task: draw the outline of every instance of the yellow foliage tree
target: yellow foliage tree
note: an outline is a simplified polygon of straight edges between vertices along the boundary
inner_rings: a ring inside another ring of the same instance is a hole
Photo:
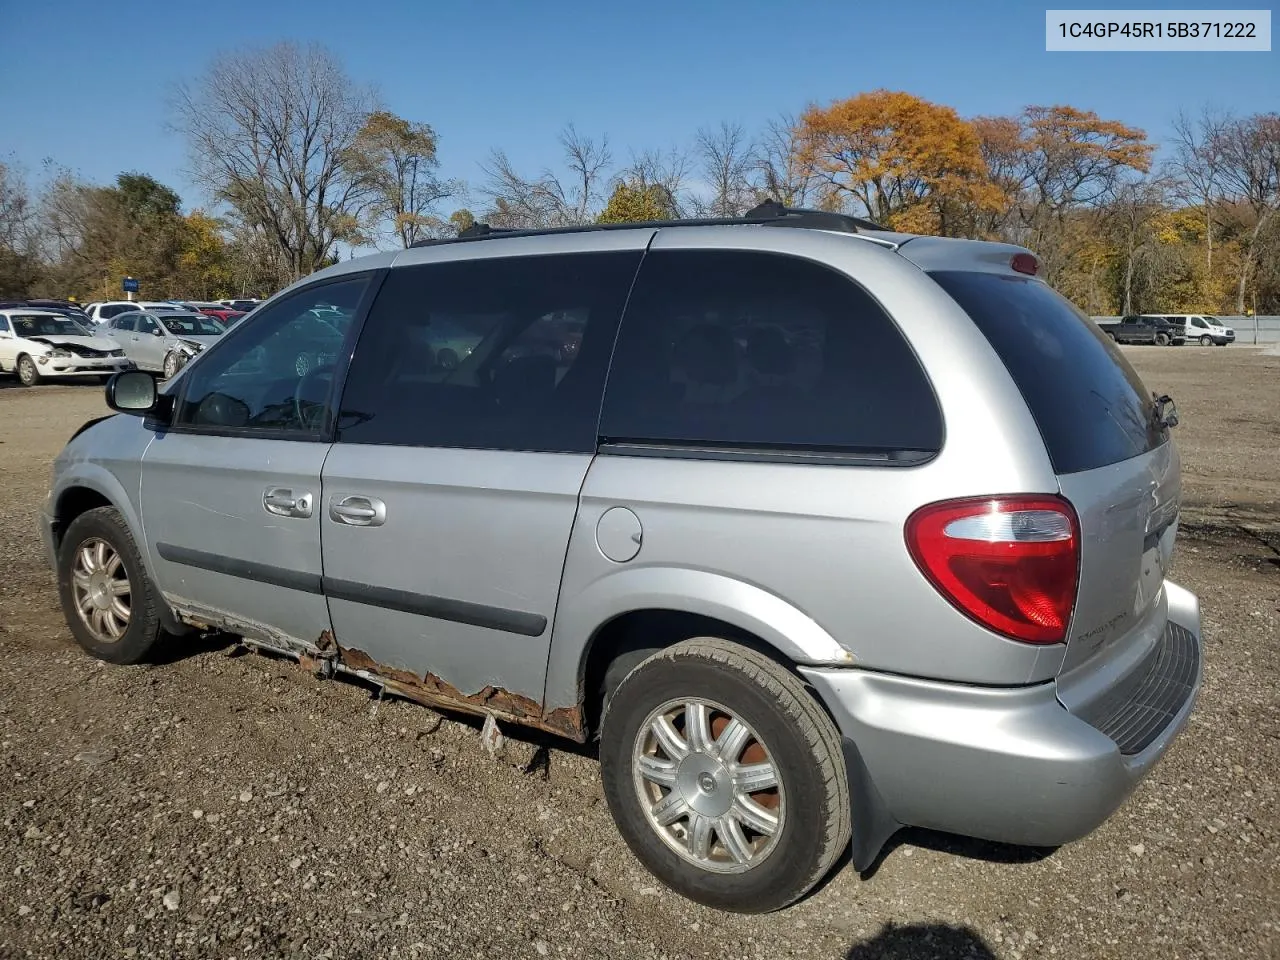
[[[670,195],[665,188],[658,184],[641,185],[618,182],[605,208],[596,220],[601,223],[645,222],[672,218],[674,214],[674,204]]]
[[[198,210],[183,218],[180,253],[178,257],[176,285],[183,296],[209,299],[234,293],[232,271],[227,254],[226,244],[220,231],[218,221]]]
[[[1002,191],[989,181],[977,131],[952,109],[904,92],[877,90],[832,103],[828,107],[810,106],[801,116],[797,135],[801,160],[813,173],[828,198],[842,204],[852,200],[874,219],[897,229],[953,235],[970,231],[973,211],[998,209],[1002,201]]]

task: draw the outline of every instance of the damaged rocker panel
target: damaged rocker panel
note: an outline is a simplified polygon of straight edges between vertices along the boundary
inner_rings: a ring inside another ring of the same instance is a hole
[[[339,646],[330,630],[323,630],[314,643],[288,635],[264,624],[247,622],[242,618],[206,608],[199,608],[183,600],[165,596],[179,621],[203,630],[219,630],[242,637],[248,647],[261,648],[295,659],[309,671],[326,677],[338,671],[368,681],[395,695],[427,706],[483,716],[491,714],[496,718],[535,728],[582,743],[587,739],[582,706],[558,707],[546,712],[533,699],[490,685],[469,696],[441,678],[429,672],[420,677],[410,671],[381,664],[359,649]]]
[[[413,672],[381,664],[359,649],[339,646],[337,667],[344,672],[349,672],[382,686],[391,693],[429,706],[456,710],[481,716],[492,714],[497,718],[540,729],[581,743],[587,740],[581,707],[560,707],[544,713],[540,705],[530,698],[490,685],[469,696],[430,672],[420,677]]]

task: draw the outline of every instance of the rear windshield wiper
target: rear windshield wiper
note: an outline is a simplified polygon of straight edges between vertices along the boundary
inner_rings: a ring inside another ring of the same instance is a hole
[[[1161,428],[1170,429],[1178,425],[1179,421],[1176,404],[1168,394],[1156,396],[1153,392],[1153,408],[1152,419],[1154,424]]]

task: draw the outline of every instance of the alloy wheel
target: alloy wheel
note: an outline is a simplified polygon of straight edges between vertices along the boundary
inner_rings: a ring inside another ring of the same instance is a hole
[[[116,643],[121,639],[130,624],[132,590],[121,555],[106,541],[97,537],[84,540],[77,549],[72,570],[72,587],[76,610],[84,624],[97,641],[104,643]]]
[[[747,723],[719,703],[702,699],[669,700],[653,711],[641,726],[633,748],[632,767],[636,792],[650,827],[677,855],[705,870],[718,873],[740,873],[755,867],[774,851],[786,819],[786,797],[777,767],[766,745]]]

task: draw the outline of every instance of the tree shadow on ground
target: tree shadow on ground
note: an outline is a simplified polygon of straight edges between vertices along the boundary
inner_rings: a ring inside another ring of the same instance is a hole
[[[888,923],[872,938],[853,945],[846,955],[846,960],[935,960],[996,960],[996,956],[977,932],[967,927],[938,924],[912,924],[900,926]]]

